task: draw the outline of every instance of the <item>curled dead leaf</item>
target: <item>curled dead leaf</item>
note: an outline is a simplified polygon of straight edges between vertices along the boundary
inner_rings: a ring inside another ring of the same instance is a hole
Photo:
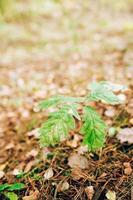
[[[22,200],[40,200],[38,199],[39,197],[39,191],[37,190],[34,192],[33,192],[28,196],[23,197]]]
[[[99,177],[99,179],[103,178],[107,176],[107,173],[103,172]]]
[[[16,176],[20,174],[21,174],[22,171],[16,168],[15,168],[12,173],[15,177]]]
[[[2,172],[0,169],[0,179],[4,177],[5,174],[3,170]]]
[[[133,119],[132,117],[129,121],[130,124],[133,125]]]
[[[9,163],[7,162],[5,163],[0,165],[0,171],[3,171],[7,165]]]
[[[130,175],[132,173],[132,169],[130,163],[128,162],[124,162],[123,164],[125,168],[124,171],[125,176],[126,175]]]
[[[87,169],[89,164],[88,161],[88,159],[84,156],[77,154],[73,154],[69,156],[71,157],[68,158],[68,165],[72,168],[76,168],[77,167],[81,169]]]
[[[84,176],[81,169],[79,168],[74,168],[73,170],[72,168],[71,177],[72,175],[73,179],[78,180],[81,178],[84,178]]]
[[[7,150],[13,149],[15,147],[14,143],[10,143],[4,148]]]
[[[43,161],[44,163],[46,161],[47,157],[47,156],[50,152],[51,151],[47,148],[49,147],[44,147],[42,150],[41,158]]]
[[[121,143],[126,142],[130,143],[131,145],[133,142],[133,128],[124,128],[122,129],[121,129],[117,135],[117,137],[120,141]]]
[[[48,180],[53,177],[54,173],[52,168],[51,167],[47,169],[44,175],[44,179],[47,180]]]
[[[74,140],[70,141],[65,142],[67,143],[67,146],[69,146],[73,148],[76,148],[79,144],[80,139],[81,141],[81,136],[77,134],[75,134],[73,139]]]
[[[30,171],[33,166],[34,166],[35,162],[36,161],[32,160],[29,162],[28,163],[25,168],[24,171],[26,173]]]
[[[88,200],[92,200],[94,194],[94,190],[93,186],[89,186],[85,188],[85,192],[87,196]]]
[[[38,138],[40,134],[39,132],[39,128],[35,128],[37,129],[34,129],[26,134],[30,137],[33,136],[36,138]]]
[[[88,146],[86,144],[85,146],[81,146],[76,150],[78,150],[78,154],[83,154],[88,152]]]
[[[38,153],[38,151],[34,149],[33,149],[25,155],[28,157],[36,157]]]
[[[59,192],[62,192],[69,189],[69,183],[66,181],[62,182],[61,181],[57,187],[57,191]]]

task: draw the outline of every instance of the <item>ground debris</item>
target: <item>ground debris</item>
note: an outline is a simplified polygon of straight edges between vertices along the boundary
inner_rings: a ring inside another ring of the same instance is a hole
[[[69,156],[71,157],[68,158],[68,165],[72,168],[76,168],[77,167],[83,169],[84,169],[88,168],[89,164],[88,159],[84,156],[77,154],[73,154]]]
[[[127,143],[132,144],[133,142],[133,128],[125,128],[121,129],[117,135],[117,137],[120,141],[121,143],[125,142],[129,142]]]
[[[94,194],[94,190],[93,186],[87,186],[85,189],[85,190],[88,200],[92,200]]]

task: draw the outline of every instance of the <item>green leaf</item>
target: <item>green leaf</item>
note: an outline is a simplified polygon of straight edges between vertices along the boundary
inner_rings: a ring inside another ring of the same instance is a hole
[[[87,106],[84,108],[83,121],[84,122],[81,128],[81,133],[85,134],[84,135],[84,139],[83,140],[84,144],[88,145],[89,150],[94,151],[104,146],[105,138],[106,134],[105,133],[106,126],[104,122],[100,117],[96,111],[92,108],[88,106]]]
[[[13,184],[8,187],[8,191],[20,190],[24,188],[26,186],[22,183],[15,183]]]
[[[56,112],[51,113],[49,119],[44,123],[40,129],[40,143],[42,147],[44,146],[48,146],[52,145],[53,146],[57,143],[63,139],[67,137],[69,131],[75,128],[75,121],[72,116],[72,115],[68,113],[68,108],[69,107],[65,106],[63,108]]]
[[[9,184],[5,183],[6,184],[1,184],[0,187],[0,191],[2,191],[6,189],[10,186]]]
[[[18,200],[19,196],[18,198],[18,195],[13,192],[8,192],[3,194],[5,195],[5,196],[9,198],[9,200]]]
[[[43,101],[38,104],[39,109],[42,110],[46,109],[50,107],[56,106],[62,104],[60,105],[65,104],[69,104],[74,103],[83,102],[84,98],[69,97],[67,97],[59,95],[60,96],[55,96],[50,98]]]
[[[60,103],[61,99],[60,96],[55,96],[53,97],[52,97],[43,101],[41,101],[38,105],[39,109],[42,110],[46,109],[52,106],[56,106]]]
[[[60,96],[63,102],[68,103],[79,103],[84,101],[84,98],[82,97],[70,97],[64,96]]]
[[[5,184],[0,185],[0,191],[6,190],[11,191],[16,190],[20,190],[24,188],[26,186],[22,183],[18,183],[10,184],[5,183]]]
[[[78,105],[77,104],[73,104],[69,106],[69,113],[77,119],[80,120],[80,116],[77,110]]]
[[[111,84],[113,83],[102,81],[104,82],[96,83],[96,82],[91,84],[90,89],[91,90],[90,95],[84,98],[85,97],[78,98],[74,97],[70,97],[60,96],[62,95],[52,97],[39,103],[39,109],[44,110],[42,109],[46,109],[50,107],[55,107],[57,111],[50,113],[49,116],[48,120],[44,123],[42,125],[39,131],[40,133],[40,143],[42,147],[45,146],[52,146],[56,144],[63,139],[67,137],[68,133],[75,128],[75,118],[79,120],[80,120],[80,116],[78,112],[78,108],[81,103],[86,104],[88,100],[89,101],[99,101],[99,100],[112,104],[116,104],[120,103],[120,102],[119,98],[112,92],[124,89],[123,86]],[[104,146],[105,138],[106,134],[105,133],[106,126],[104,122],[93,108],[85,106],[84,110],[83,119],[83,124],[80,132],[84,134],[84,143],[87,144],[89,149],[93,151],[100,148]]]
[[[91,92],[89,96],[88,97],[89,100],[97,101],[101,100],[107,102],[105,103],[113,104],[117,104],[121,103],[121,102],[117,96],[113,93],[113,88],[110,83],[104,81],[99,83],[96,82],[92,83],[90,87]]]

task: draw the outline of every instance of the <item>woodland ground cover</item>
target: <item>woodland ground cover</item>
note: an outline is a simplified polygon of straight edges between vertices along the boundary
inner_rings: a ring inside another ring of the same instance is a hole
[[[95,200],[112,199],[131,199],[131,195],[133,184],[132,180],[133,152],[132,146],[133,116],[133,90],[132,43],[132,37],[133,26],[131,21],[132,17],[132,8],[130,0],[108,1],[101,0],[97,1],[78,0],[70,1],[57,1],[51,0],[43,1],[29,0],[10,3],[2,8],[0,18],[0,131],[0,199],[10,199],[37,200],[46,199],[50,200],[55,199],[90,199]],[[48,147],[40,148],[38,140],[38,129],[42,123],[48,116],[48,111],[37,112],[36,105],[39,101],[49,98],[54,95],[58,95],[78,97],[82,97],[88,94],[90,84],[94,81],[103,81],[103,80],[127,86],[128,90],[115,92],[123,102],[122,104],[113,106],[99,102],[91,102],[89,105],[94,107],[108,126],[108,137],[104,148],[94,153],[87,150],[82,144],[82,135],[78,133],[81,125],[78,122],[75,131],[70,131],[68,139],[53,147]]]

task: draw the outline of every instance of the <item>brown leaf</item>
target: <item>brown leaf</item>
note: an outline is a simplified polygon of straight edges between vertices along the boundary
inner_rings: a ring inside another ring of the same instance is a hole
[[[83,169],[87,169],[89,164],[88,161],[88,159],[84,156],[77,154],[73,154],[69,156],[71,157],[68,158],[68,165],[72,168],[78,167],[79,168]]]
[[[21,170],[20,170],[16,168],[15,168],[12,173],[15,177],[16,176],[20,174],[21,174]]]
[[[85,192],[87,196],[88,200],[92,200],[94,194],[94,190],[93,186],[89,186],[85,188]]]
[[[103,172],[99,177],[99,179],[103,178],[107,176],[107,173]]]
[[[78,153],[79,154],[83,154],[87,152],[88,152],[88,146],[86,144],[85,146],[81,146],[77,149]]]
[[[131,200],[133,200],[133,187],[131,187]]]
[[[129,121],[130,124],[133,125],[133,119],[132,117]]]
[[[0,171],[5,169],[6,165],[7,167],[8,162],[5,163],[0,165]]]
[[[73,140],[72,141],[68,141],[66,142],[67,146],[71,146],[69,147],[76,148],[79,144],[80,139],[81,141],[81,136],[77,134],[75,134]]]
[[[72,169],[71,176],[76,180],[80,180],[78,179],[84,178],[84,176],[81,169],[79,168],[76,168]]]
[[[124,162],[123,164],[125,168],[124,171],[125,175],[130,175],[132,173],[132,169],[130,163],[128,162]]]
[[[35,161],[33,160],[29,162],[26,166],[24,170],[25,173],[29,172],[35,163]]]
[[[13,149],[15,147],[14,143],[10,143],[4,148],[7,150]]]
[[[0,179],[4,177],[5,174],[4,171],[0,170]]]
[[[38,153],[39,152],[35,149],[33,149],[25,155],[27,156],[25,157],[29,157],[27,158],[32,157],[36,157]]]
[[[31,194],[31,195],[23,197],[22,199],[25,200],[40,200],[38,199],[39,197],[39,191],[37,189],[36,191]]]
[[[121,143],[126,142],[130,143],[131,145],[133,142],[133,128],[124,128],[122,129],[121,129],[117,135],[117,137],[120,141]]]
[[[57,187],[57,191],[59,192],[62,192],[69,189],[69,183],[66,181],[62,182],[61,181]]]
[[[47,180],[53,177],[54,173],[52,168],[51,167],[47,169],[44,175],[45,180]]]
[[[37,129],[34,129],[26,134],[30,137],[33,136],[36,138],[38,138],[40,134],[39,133],[39,128],[35,128]]]
[[[50,152],[51,151],[47,148],[49,147],[44,147],[42,150],[41,158],[43,161],[44,163],[46,161],[47,157],[47,156]]]

